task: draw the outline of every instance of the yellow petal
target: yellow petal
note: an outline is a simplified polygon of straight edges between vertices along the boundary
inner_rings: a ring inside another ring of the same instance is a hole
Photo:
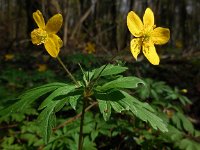
[[[44,29],[45,27],[45,22],[42,14],[38,9],[37,11],[33,13],[33,17],[35,21],[39,28],[40,28]]]
[[[63,18],[61,14],[57,14],[55,15],[49,19],[46,25],[46,31],[49,33],[57,33],[59,31],[61,27],[63,22]]]
[[[148,7],[145,11],[143,18],[144,27],[147,29],[145,30],[147,30],[151,29],[154,25],[154,15],[151,9],[149,8]]]
[[[163,44],[167,43],[170,38],[170,30],[167,28],[158,27],[154,29],[151,35],[151,38],[154,44],[162,45]]]
[[[56,49],[60,49],[63,45],[63,42],[59,36],[55,34],[50,34],[49,37],[50,38],[53,40],[56,46]]]
[[[142,33],[141,31],[143,30],[143,24],[141,20],[138,16],[137,14],[136,14],[132,11],[128,13],[127,20],[127,24],[128,28],[132,35],[134,35],[135,37],[139,37],[143,34]]]
[[[137,57],[140,52],[141,48],[142,41],[141,38],[136,38],[132,40],[130,44],[132,45],[130,45],[132,54],[137,61]]]
[[[160,60],[155,48],[154,44],[151,42],[147,42],[149,43],[143,43],[143,45],[142,49],[143,53],[147,59],[148,59],[151,64],[155,65],[159,65]]]
[[[34,29],[31,33],[31,39],[33,44],[35,44],[39,45],[45,42],[47,37],[48,37],[48,36],[45,30],[44,30],[40,28],[36,28],[38,29]]]
[[[55,58],[58,56],[59,50],[58,48],[57,50],[57,47],[53,39],[52,38],[48,38],[46,42],[44,44],[45,48],[50,55]]]

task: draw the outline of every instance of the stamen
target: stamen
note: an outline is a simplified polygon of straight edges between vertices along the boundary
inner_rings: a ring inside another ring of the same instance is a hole
[[[39,45],[45,43],[46,40],[48,36],[47,32],[45,30],[38,28],[40,29],[35,29],[33,32],[33,37],[31,38],[33,38],[37,41],[36,44]]]

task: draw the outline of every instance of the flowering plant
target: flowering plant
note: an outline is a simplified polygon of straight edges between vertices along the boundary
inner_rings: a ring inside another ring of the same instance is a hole
[[[84,70],[79,63],[82,74],[82,79],[77,80],[58,56],[62,45],[62,40],[57,34],[62,25],[63,19],[62,14],[57,14],[49,19],[46,25],[42,14],[39,10],[33,13],[33,17],[38,27],[31,32],[32,43],[38,45],[43,44],[50,56],[57,59],[63,68],[67,73],[73,82],[74,83],[65,83],[57,82],[51,83],[29,90],[20,96],[18,97],[19,101],[8,107],[0,111],[0,115],[4,116],[8,114],[21,111],[36,101],[40,98],[44,98],[39,107],[40,113],[38,117],[38,121],[45,144],[54,139],[50,138],[53,131],[54,133],[57,129],[62,128],[69,122],[68,120],[55,127],[56,113],[63,110],[62,109],[66,105],[70,105],[74,110],[81,109],[81,112],[71,119],[72,121],[80,118],[79,138],[77,148],[81,150],[83,149],[84,141],[84,119],[85,113],[96,106],[106,122],[111,118],[113,112],[124,114],[122,113],[128,112],[132,117],[136,117],[145,122],[150,124],[152,129],[158,130],[162,132],[169,132],[166,124],[157,114],[157,113],[148,103],[140,101],[135,94],[135,91],[141,86],[149,92],[149,86],[147,86],[146,82],[139,78],[134,76],[124,76],[123,74],[128,68],[119,64],[115,65],[109,63],[98,68],[88,71],[84,71]],[[159,63],[159,58],[155,49],[154,44],[165,44],[169,39],[169,29],[161,28],[162,27],[155,28],[154,21],[154,15],[150,8],[147,8],[143,18],[143,23],[136,14],[132,11],[127,15],[127,24],[130,31],[135,37],[131,42],[131,51],[136,60],[141,49],[151,64],[158,65]],[[146,95],[148,95],[147,91]]]

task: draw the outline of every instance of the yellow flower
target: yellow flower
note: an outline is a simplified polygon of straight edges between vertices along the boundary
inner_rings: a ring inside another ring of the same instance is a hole
[[[60,37],[57,35],[56,34],[62,26],[63,18],[61,14],[57,14],[52,17],[48,20],[47,24],[45,26],[45,22],[42,14],[38,9],[37,11],[33,13],[33,17],[35,21],[39,28],[35,29],[31,32],[31,35],[32,43],[37,45],[44,44],[45,48],[49,54],[53,57],[57,57],[61,47],[63,46],[63,43]]]
[[[45,64],[38,64],[38,69],[36,69],[40,72],[43,72],[47,70],[47,65]]]
[[[6,53],[5,58],[6,61],[13,60],[15,56],[14,54],[7,54]]]
[[[95,51],[95,45],[93,43],[89,42],[86,44],[85,51],[89,54],[96,52]]]
[[[174,42],[176,43],[175,44],[176,48],[183,48],[183,44],[182,41],[178,40]]]
[[[182,89],[181,92],[183,93],[187,93],[189,91],[186,89]]]
[[[174,111],[169,109],[167,109],[166,112],[168,118],[172,118],[174,114]]]
[[[132,54],[137,61],[137,57],[141,50],[142,48],[142,51],[146,58],[154,65],[158,65],[160,60],[155,48],[154,44],[161,45],[167,43],[170,37],[170,32],[168,28],[156,27],[154,24],[154,15],[151,9],[149,8],[147,8],[144,14],[143,19],[143,23],[136,13],[132,11],[128,13],[127,20],[127,24],[128,28],[131,33],[135,38],[133,39],[132,40],[130,44]]]

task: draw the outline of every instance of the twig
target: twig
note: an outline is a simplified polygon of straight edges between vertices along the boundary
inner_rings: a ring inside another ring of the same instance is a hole
[[[70,38],[71,39],[73,39],[79,27],[89,15],[97,1],[98,0],[95,0],[93,4],[92,2],[92,5],[90,7],[84,14],[80,19],[79,21],[74,28],[74,31],[73,29],[72,34]]]
[[[0,129],[4,129],[16,127],[18,126],[18,124],[15,124],[11,125],[0,127]]]

